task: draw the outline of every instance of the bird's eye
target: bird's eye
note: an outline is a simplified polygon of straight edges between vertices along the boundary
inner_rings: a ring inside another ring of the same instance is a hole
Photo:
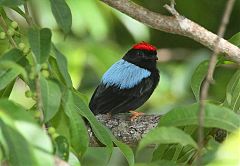
[[[142,51],[138,51],[138,56],[140,57],[144,57],[145,55],[146,54]]]

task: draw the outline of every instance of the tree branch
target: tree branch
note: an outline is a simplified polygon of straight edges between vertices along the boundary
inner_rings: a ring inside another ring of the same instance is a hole
[[[167,16],[157,13],[151,11],[135,3],[128,0],[100,0],[103,2],[114,8],[143,23],[155,29],[170,33],[177,34],[191,38],[209,48],[214,51],[217,35],[211,32],[194,22],[182,16],[178,17],[172,16]],[[236,62],[240,63],[240,49],[226,40],[220,37],[219,42],[216,48],[221,52],[227,54],[228,58],[229,58]]]
[[[109,128],[114,136],[119,140],[131,146],[136,146],[137,144],[143,136],[143,135],[147,133],[152,129],[156,127],[159,121],[160,117],[160,115],[144,115],[139,117],[135,120],[131,122],[129,114],[117,114],[110,117],[109,115],[101,114],[96,116],[96,118],[108,128]],[[101,145],[97,140],[92,131],[90,127],[88,130],[90,137],[90,146],[101,146]]]

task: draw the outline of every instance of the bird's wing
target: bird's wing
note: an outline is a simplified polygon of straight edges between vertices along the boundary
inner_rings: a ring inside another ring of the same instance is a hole
[[[137,107],[141,106],[150,96],[154,89],[154,84],[153,79],[150,78],[152,77],[148,77],[143,79],[140,83],[129,89],[119,89],[119,87],[113,86],[106,86],[102,83],[97,87],[93,95],[89,104],[90,109],[91,109],[94,114],[104,113],[111,112],[111,113],[126,112]]]

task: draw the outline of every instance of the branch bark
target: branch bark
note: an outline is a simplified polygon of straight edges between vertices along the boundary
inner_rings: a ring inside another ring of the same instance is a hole
[[[147,133],[152,129],[156,127],[160,119],[161,115],[144,115],[139,117],[133,121],[130,120],[130,118],[129,114],[118,114],[111,116],[103,114],[100,114],[96,116],[98,120],[111,130],[112,134],[119,140],[131,146],[136,146],[137,144],[143,136],[143,135]],[[90,146],[96,147],[97,146],[101,146],[101,145],[97,140],[92,131],[90,127],[89,127],[88,131],[90,136]]]
[[[101,1],[133,18],[153,28],[166,32],[180,35],[188,37],[198,42],[212,50],[216,49],[215,48],[217,35],[209,31],[203,27],[192,21],[182,16],[167,16],[157,13],[151,11],[135,3],[128,0],[101,0]],[[222,38],[219,39],[219,43],[216,48],[221,52],[226,54],[228,58],[240,64],[240,49],[226,40]]]

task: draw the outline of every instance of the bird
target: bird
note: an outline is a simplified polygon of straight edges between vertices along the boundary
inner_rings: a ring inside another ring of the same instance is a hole
[[[159,71],[157,68],[157,51],[156,47],[146,42],[141,42],[132,46],[122,58],[111,66],[103,75],[101,81],[95,90],[90,100],[89,105],[90,110],[92,111],[94,115],[101,114],[113,114],[130,112],[132,115],[131,120],[143,114],[144,113],[137,112],[136,109],[143,105],[150,97],[157,86],[160,78]]]

